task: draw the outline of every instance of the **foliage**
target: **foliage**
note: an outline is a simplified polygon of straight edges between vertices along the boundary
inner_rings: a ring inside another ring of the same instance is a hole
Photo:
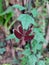
[[[15,16],[14,15],[14,8],[16,8],[20,10],[21,11],[26,9],[24,7],[17,4],[16,5],[10,6],[6,9],[6,11],[0,13],[0,16],[2,20],[5,19],[5,21],[4,25],[7,29],[8,27],[8,22],[10,21],[11,17]],[[3,25],[3,24],[2,23],[2,25]]]
[[[21,14],[18,18],[17,20],[21,21],[23,28],[24,29],[28,29],[29,25],[31,24],[36,25],[36,23],[32,17],[30,15],[26,14]]]
[[[7,44],[3,42],[0,42],[0,54],[2,55],[6,50],[5,45]]]
[[[44,58],[46,59],[46,65],[48,65],[49,63],[49,58],[48,57]]]
[[[10,34],[6,39],[6,40],[15,39],[17,43],[18,41],[19,43],[19,39],[17,38],[16,37],[14,34]]]
[[[38,12],[36,8],[35,8],[31,10],[31,12],[33,16],[33,17],[37,17],[38,16]]]
[[[0,0],[0,13],[4,12],[3,11],[3,7],[2,9],[3,5],[2,4],[3,0]]]
[[[0,48],[0,54],[2,55],[6,50],[6,48]]]
[[[20,50],[21,54],[19,54],[19,51],[15,50],[15,52],[17,52],[16,56],[18,53],[21,57],[20,59],[18,55],[18,59],[14,58],[12,62],[14,63],[12,64],[19,64],[19,61],[17,60],[21,60],[20,64],[23,65],[46,65],[46,64],[45,60],[46,61],[43,57],[42,59],[43,55],[42,56],[43,51],[43,47],[42,47],[44,42],[46,42],[44,37],[45,33],[43,33],[43,29],[45,26],[45,19],[41,18],[44,17],[46,17],[45,14],[47,15],[45,10],[43,10],[41,10],[43,11],[38,13],[38,8],[40,5],[40,4],[39,0],[35,0],[37,1],[34,3],[36,3],[36,7],[31,9],[30,8],[30,12],[28,12],[28,9],[25,9],[27,8],[19,5],[16,5],[18,4],[8,7],[6,11],[0,14],[1,19],[3,16],[3,19],[5,15],[6,19],[5,23],[6,27],[8,23],[10,19],[10,18],[14,16],[14,8],[17,8],[20,12],[24,10],[27,10],[26,13],[22,14],[20,14],[20,15],[16,20],[20,21],[21,23],[22,24],[17,26],[18,30],[16,29],[13,30],[13,34],[11,34],[6,38],[6,42],[8,40],[15,39],[16,43],[18,43],[18,48],[19,46],[21,50],[22,47],[23,51],[21,52]],[[3,49],[0,49],[0,52],[2,55],[5,50],[5,48],[1,48]],[[12,22],[10,25],[12,24],[13,26],[15,22]],[[0,46],[5,46],[2,44],[0,44]],[[43,9],[44,9],[44,5],[43,7]],[[45,13],[42,12],[45,11]],[[11,28],[11,27],[12,26],[8,27]],[[43,0],[44,2],[45,3],[45,1]],[[41,23],[43,24],[38,24]],[[45,4],[43,4],[41,4],[43,5]],[[24,46],[24,50],[23,48]],[[49,60],[48,58],[47,60]],[[5,63],[4,65],[6,65]]]
[[[3,5],[2,4],[3,0],[0,0],[0,15],[3,11]],[[0,24],[2,25],[4,21],[3,15],[1,18],[0,16]],[[1,23],[1,21],[2,21],[2,22]]]

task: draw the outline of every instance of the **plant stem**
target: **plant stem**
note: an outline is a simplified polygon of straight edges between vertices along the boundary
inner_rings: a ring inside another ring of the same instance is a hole
[[[10,25],[8,28],[8,30],[10,30],[12,26],[13,26],[17,19],[15,19]]]
[[[33,53],[32,48],[31,41],[30,40],[28,41],[29,43],[31,53]]]
[[[28,12],[32,11],[31,10],[31,1],[33,0],[28,0]]]

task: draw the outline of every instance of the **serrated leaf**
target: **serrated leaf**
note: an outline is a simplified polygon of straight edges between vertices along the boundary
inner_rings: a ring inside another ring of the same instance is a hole
[[[46,42],[45,41],[44,37],[42,33],[36,33],[34,39],[36,39],[38,43],[42,42]]]
[[[30,53],[30,49],[26,49],[21,53],[27,56],[28,56],[32,53]]]
[[[46,64],[49,65],[49,58],[48,57],[44,58],[46,59]]]
[[[33,31],[35,33],[35,37],[34,38],[38,43],[43,42],[45,42],[44,35],[41,29],[42,28],[34,28]]]
[[[45,61],[44,60],[40,60],[37,64],[38,65],[45,65]]]
[[[34,27],[33,32],[38,33],[38,32],[42,32],[42,29],[40,28],[35,28]]]
[[[34,43],[33,47],[33,51],[35,55],[37,51],[37,50],[41,50],[42,48],[42,44],[36,43]]]
[[[39,60],[42,56],[40,51],[37,55],[37,57]]]
[[[31,11],[31,12],[33,16],[33,17],[37,17],[38,13],[36,8],[33,8]]]
[[[37,57],[34,55],[30,55],[28,61],[28,65],[35,65],[37,61]]]
[[[27,57],[25,57],[21,58],[22,62],[21,60],[21,65],[26,65],[28,60]]]
[[[30,24],[36,25],[36,23],[32,17],[30,15],[26,14],[22,14],[16,19],[20,21],[21,21],[23,28],[24,29],[29,29],[27,28],[31,25]]]

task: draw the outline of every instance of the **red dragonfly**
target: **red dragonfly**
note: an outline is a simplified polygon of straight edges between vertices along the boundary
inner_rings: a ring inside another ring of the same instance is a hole
[[[17,25],[19,26],[17,28],[19,29],[13,29],[13,32],[18,39],[20,39],[20,42],[19,43],[21,47],[25,45],[27,41],[32,40],[34,37],[34,35],[30,35],[32,31],[31,28],[27,30],[24,30],[21,25]],[[32,26],[31,25],[31,27],[32,27]]]

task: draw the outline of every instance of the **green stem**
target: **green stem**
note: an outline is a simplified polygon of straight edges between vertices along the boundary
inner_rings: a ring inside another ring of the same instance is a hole
[[[31,0],[28,0],[28,12],[32,11],[31,10]]]
[[[15,19],[10,25],[8,28],[8,30],[10,30],[12,26],[13,26],[17,19]]]

